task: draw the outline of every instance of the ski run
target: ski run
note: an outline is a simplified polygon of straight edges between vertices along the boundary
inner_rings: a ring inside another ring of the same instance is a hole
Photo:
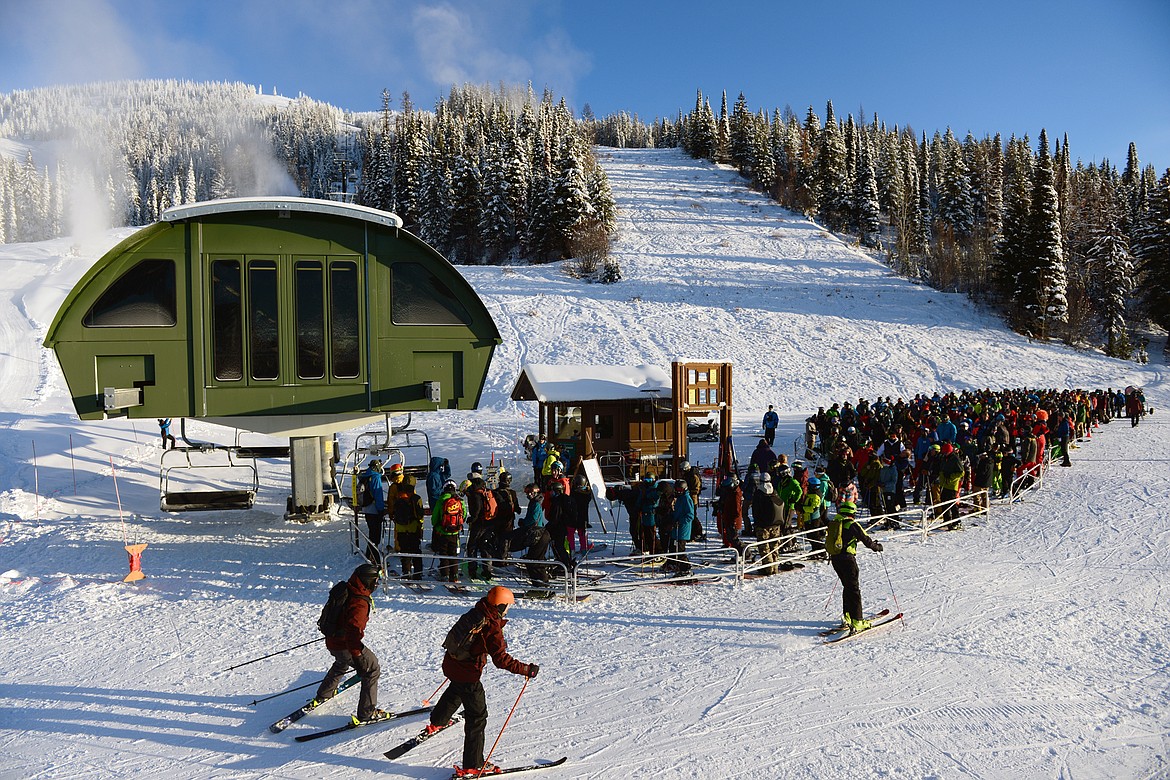
[[[565,274],[564,264],[461,267],[486,302],[502,335],[478,411],[414,415],[457,476],[494,454],[524,476],[518,442],[536,430],[535,410],[508,398],[524,363],[633,365],[721,359],[734,363],[734,438],[742,462],[754,444],[768,403],[783,413],[776,446],[789,452],[807,416],[832,402],[974,388],[1142,386],[1155,413],[1134,430],[1123,420],[1101,428],[1073,453],[1073,468],[1052,469],[1043,488],[953,533],[885,541],[883,554],[857,551],[866,611],[888,607],[907,616],[824,649],[818,633],[840,618],[840,585],[823,562],[742,582],[595,592],[586,603],[521,598],[508,616],[509,652],[543,669],[525,691],[490,761],[506,768],[569,760],[539,772],[542,779],[715,778],[730,780],[829,778],[1149,778],[1170,776],[1169,576],[1170,431],[1161,336],[1152,342],[1148,367],[1022,338],[970,301],[900,279],[878,260],[746,188],[734,172],[666,150],[599,150],[621,212],[614,250],[624,276],[618,285],[589,284]],[[419,720],[392,721],[301,744],[294,737],[344,725],[357,708],[353,690],[276,734],[269,731],[305,694],[248,702],[320,680],[332,660],[319,643],[225,672],[230,665],[317,638],[315,622],[330,586],[356,567],[345,520],[305,525],[284,522],[288,463],[263,466],[255,510],[175,515],[158,510],[159,450],[155,420],[79,423],[55,359],[39,345],[59,304],[92,262],[132,230],[113,230],[96,240],[0,245],[0,428],[0,638],[6,661],[0,669],[0,780],[267,780],[446,779],[463,754],[461,727],[389,761],[383,754],[418,732]],[[476,596],[386,584],[377,594],[365,642],[381,661],[379,707],[411,709],[442,681],[440,642]],[[488,665],[489,748],[521,691],[521,681]],[[142,582],[126,585],[126,544],[145,543]],[[626,546],[625,523],[617,534],[590,533],[618,549],[590,554],[589,564]],[[232,434],[191,422],[196,438]]]

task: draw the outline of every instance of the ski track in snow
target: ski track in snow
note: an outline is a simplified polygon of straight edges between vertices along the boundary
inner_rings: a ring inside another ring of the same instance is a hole
[[[1164,364],[1142,367],[1017,337],[966,299],[898,280],[884,265],[747,188],[734,172],[664,150],[599,150],[621,210],[614,248],[625,279],[611,286],[573,280],[561,265],[460,268],[488,304],[502,335],[478,411],[414,416],[457,475],[494,455],[524,479],[519,442],[536,428],[533,409],[508,397],[524,362],[629,364],[714,359],[734,362],[734,435],[745,459],[769,402],[784,411],[779,447],[801,434],[803,417],[831,401],[973,387],[1145,385],[1157,413],[1132,432],[1124,420],[1105,426],[1073,453],[1074,469],[1051,469],[1045,489],[952,533],[889,539],[882,557],[861,550],[859,562],[866,605],[906,610],[905,620],[841,646],[822,647],[816,633],[839,613],[839,584],[824,564],[748,582],[596,594],[585,604],[522,601],[506,631],[514,656],[541,664],[492,759],[504,765],[569,755],[570,761],[541,778],[881,778],[966,779],[1166,777],[1170,724],[1166,581],[1170,480]],[[111,231],[104,247],[74,249],[68,240],[0,247],[6,270],[0,302],[0,474],[0,638],[9,660],[0,670],[0,780],[139,777],[145,780],[445,778],[460,758],[461,734],[445,735],[390,763],[380,753],[420,728],[421,717],[301,745],[292,736],[342,723],[357,703],[353,692],[277,736],[265,727],[311,696],[311,689],[250,706],[252,700],[321,679],[330,659],[318,645],[225,672],[234,664],[317,637],[312,626],[328,586],[353,570],[346,520],[295,526],[281,519],[288,478],[279,465],[263,465],[258,507],[250,512],[168,515],[158,510],[158,450],[154,420],[78,423],[54,358],[36,346],[69,287],[124,231]],[[440,682],[441,636],[471,601],[441,592],[422,597],[391,586],[379,598],[366,641],[383,663],[380,704],[395,709],[414,706]],[[489,746],[521,689],[520,680],[488,666]],[[124,542],[146,542],[143,583],[126,586]],[[123,507],[114,497],[112,459]]]

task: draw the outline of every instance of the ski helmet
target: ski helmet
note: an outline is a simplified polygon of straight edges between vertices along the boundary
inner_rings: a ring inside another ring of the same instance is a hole
[[[449,479],[445,481],[442,487],[441,492],[454,492],[458,490],[458,486],[454,481]]]
[[[837,514],[840,514],[852,517],[856,514],[857,508],[854,502],[850,501],[842,501],[837,509]]]
[[[686,472],[691,468],[690,463],[686,460],[682,460],[680,463],[680,471]]]
[[[378,586],[381,575],[381,569],[373,564],[367,563],[361,565],[356,568],[352,576],[362,583],[365,587],[371,591],[375,590]]]
[[[485,598],[488,604],[494,606],[498,611],[501,616],[505,614],[508,608],[513,604],[515,600],[513,592],[509,588],[498,585],[492,587],[488,592]]]
[[[498,482],[500,486],[505,488],[510,486],[512,481],[512,477],[510,473],[506,471],[501,471],[498,476]]]
[[[821,484],[821,480],[814,476],[808,479],[807,486],[810,491],[815,490],[819,490]]]
[[[584,475],[577,475],[574,480],[574,490],[583,491],[588,489],[588,481]]]

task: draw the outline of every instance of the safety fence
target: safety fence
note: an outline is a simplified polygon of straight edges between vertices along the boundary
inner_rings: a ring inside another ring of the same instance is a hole
[[[571,567],[552,558],[538,561],[521,558],[502,559],[428,553],[386,552],[388,565],[396,558],[422,558],[424,579],[409,579],[390,569],[383,583],[397,585],[418,595],[483,595],[492,585],[501,584],[510,587],[521,597],[581,600],[593,593],[616,593],[656,587],[741,582],[826,559],[823,544],[825,526],[818,523],[802,529],[786,531],[771,539],[742,540],[739,548],[721,547],[715,532],[706,544],[688,543],[684,552],[659,552],[601,556],[586,553]],[[990,514],[995,506],[1008,504],[1042,488],[1051,462],[1048,452],[1044,460],[1014,478],[1007,490],[995,495],[985,489],[964,493],[955,498],[876,515],[860,514],[857,520],[869,534],[879,533],[883,543],[901,539],[926,541],[932,535]],[[459,583],[435,581],[441,559],[458,564]],[[490,566],[494,572],[490,581],[468,578],[467,567]],[[549,582],[537,581],[531,576],[534,567],[541,567]],[[354,549],[358,550],[358,537],[365,534],[354,524]]]

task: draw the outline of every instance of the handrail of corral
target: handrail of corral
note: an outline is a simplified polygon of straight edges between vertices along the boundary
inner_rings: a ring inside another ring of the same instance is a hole
[[[440,560],[455,562],[457,566],[467,562],[483,565],[490,565],[494,571],[493,580],[490,584],[473,580],[469,582],[460,581],[452,583],[440,581],[418,580],[399,575],[384,577],[385,581],[407,584],[414,583],[444,586],[448,585],[465,587],[475,590],[479,587],[485,592],[492,585],[501,584],[511,587],[514,579],[516,589],[550,591],[572,601],[574,594],[574,580],[569,575],[568,567],[562,562],[555,560],[543,560],[539,561],[514,557],[506,559],[478,557],[474,558],[458,555],[440,555],[432,553],[410,553],[394,551],[386,554],[387,561],[393,558],[407,558],[418,559],[424,562],[424,567],[428,572],[437,567]],[[559,582],[544,584],[533,584],[524,569],[529,563],[560,570]],[[513,577],[506,573],[509,566],[521,569]],[[434,566],[429,569],[425,566],[427,558]]]
[[[604,572],[597,577],[593,577],[587,561],[575,568],[571,576],[574,596],[584,593],[626,591],[645,587],[689,581],[693,579],[714,581],[738,578],[738,558],[730,558],[736,551],[723,548],[710,549],[688,550],[684,553],[647,553],[603,558],[606,566],[618,566],[616,570]],[[690,571],[686,573],[672,573],[668,576],[662,576],[657,564],[670,562],[683,563],[681,555],[686,555]]]

